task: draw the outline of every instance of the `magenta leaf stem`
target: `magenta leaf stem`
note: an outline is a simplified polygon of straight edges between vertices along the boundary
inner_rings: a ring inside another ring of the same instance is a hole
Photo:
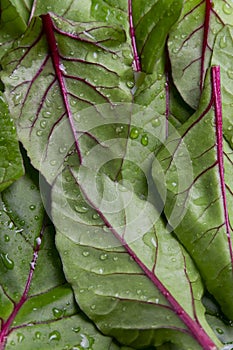
[[[132,4],[132,0],[128,0],[128,10],[129,26],[131,41],[133,53],[134,59],[133,65],[136,72],[140,72],[142,70],[141,67],[140,59],[138,54],[136,42],[134,25],[133,22]]]
[[[212,0],[205,0],[206,7],[205,10],[204,30],[203,35],[202,48],[201,61],[201,65],[200,84],[200,88],[202,92],[204,82],[205,70],[205,63],[206,51],[208,47],[208,38],[210,26],[210,16],[212,9]]]
[[[54,32],[54,28],[52,20],[49,13],[41,16],[43,24],[44,31],[47,39],[48,47],[51,57],[56,76],[59,84],[62,97],[64,105],[70,125],[74,138],[75,142],[75,146],[79,159],[81,165],[82,162],[82,158],[76,131],[72,114],[69,103],[68,97],[68,93],[64,79],[63,74],[63,67],[60,61],[60,56],[57,43]]]
[[[18,303],[14,303],[14,307],[12,312],[9,316],[7,320],[5,322],[2,320],[1,328],[0,333],[0,350],[4,350],[7,339],[7,337],[11,331],[12,331],[11,326],[15,318],[22,307],[27,300],[28,299],[28,295],[33,277],[38,257],[39,252],[41,247],[42,240],[46,226],[43,224],[40,234],[37,238],[36,241],[36,245],[33,252],[33,256],[30,264],[30,268],[27,280],[25,286],[24,291]]]
[[[224,213],[225,221],[226,233],[228,241],[231,260],[233,268],[233,252],[231,238],[231,229],[229,220],[227,203],[226,192],[226,188],[224,176],[223,142],[222,121],[222,108],[221,91],[221,87],[220,66],[215,66],[211,68],[212,80],[213,98],[215,110],[215,119],[216,135],[217,155],[217,159],[219,171],[220,182],[222,197]]]
[[[88,195],[85,190],[75,177],[75,174],[70,170],[72,175],[79,186],[86,201],[95,209],[99,216],[103,221],[106,226],[119,241],[129,254],[141,268],[156,287],[167,300],[170,304],[174,312],[184,323],[187,327],[190,335],[202,346],[203,350],[217,350],[216,346],[202,327],[197,318],[193,319],[190,316],[177,301],[161,281],[156,275],[154,269],[150,270],[143,262],[134,251],[127,242],[124,237],[124,235],[119,234],[115,228],[111,224],[104,213],[98,208],[96,206]]]

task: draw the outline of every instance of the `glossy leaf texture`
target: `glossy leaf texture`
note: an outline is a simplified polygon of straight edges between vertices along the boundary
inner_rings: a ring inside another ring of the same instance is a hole
[[[0,57],[2,57],[11,46],[14,39],[18,38],[21,34],[23,34],[27,27],[27,23],[25,22],[23,17],[20,14],[20,13],[19,9],[15,6],[14,1],[8,0],[4,0],[2,1],[1,2],[1,11],[0,28],[1,34],[0,53]],[[23,9],[23,6],[19,5],[19,8]]]
[[[233,74],[231,62],[229,58],[233,56],[233,26],[225,26],[219,33],[216,38],[211,62],[213,66],[214,65],[219,65],[221,68],[222,94],[223,121],[223,130],[224,136],[227,140],[232,149],[233,147],[233,137],[232,129],[233,131],[232,108],[232,100]]]
[[[183,98],[192,108],[196,109],[198,105],[203,84],[205,78],[206,70],[210,65],[214,42],[217,34],[226,24],[233,24],[232,14],[233,12],[233,6],[231,1],[221,0],[213,2],[209,0],[185,0],[181,17],[170,33],[168,42],[169,54],[171,61],[173,78],[175,84]]]
[[[125,41],[126,36],[121,28],[97,22],[83,23],[70,22],[54,15],[43,16],[44,30],[41,19],[37,18],[32,21],[31,25],[26,33],[12,50],[8,54],[2,62],[4,70],[2,77],[6,90],[6,95],[9,100],[11,113],[16,120],[19,138],[23,143],[34,166],[42,171],[47,180],[51,183],[60,169],[68,152],[66,141],[72,139],[79,154],[78,135],[79,130],[74,128],[74,120],[79,118],[79,111],[88,107],[104,104],[114,107],[114,103],[131,101],[130,87],[133,79],[130,67],[132,62],[130,47]],[[57,129],[62,122],[67,131],[67,135],[57,145],[52,141]],[[46,31],[50,33],[50,37],[44,36]],[[50,22],[45,30],[46,21]],[[41,163],[48,165],[42,168]],[[95,111],[98,115],[98,106]]]
[[[199,349],[198,341],[205,343],[206,349],[213,349],[220,344],[210,329],[204,318],[204,310],[200,300],[202,295],[202,286],[199,275],[190,258],[173,237],[166,230],[155,208],[147,201],[141,200],[131,191],[125,187],[112,181],[104,174],[96,176],[92,168],[82,166],[78,169],[70,166],[57,178],[52,191],[52,215],[57,230],[56,243],[61,256],[66,277],[73,288],[78,302],[81,308],[97,325],[104,334],[111,335],[124,344],[141,348],[151,345],[158,346],[168,342],[175,344],[181,349]],[[203,330],[200,323],[210,337],[202,334]],[[188,329],[185,323],[188,318],[190,322]]]
[[[114,345],[111,339],[100,334],[95,328],[82,314],[75,303],[72,290],[63,276],[60,259],[54,245],[54,233],[53,226],[46,219],[39,192],[36,186],[28,176],[24,176],[1,194],[1,236],[0,267],[1,271],[0,284],[0,310],[1,318],[0,349],[43,349],[79,347],[83,349],[105,349],[118,350],[118,346]]]
[[[186,248],[194,260],[210,293],[214,296],[221,306],[224,313],[232,320],[233,314],[232,303],[233,291],[232,268],[232,244],[228,232],[232,236],[232,180],[230,176],[232,169],[232,151],[227,142],[223,139],[223,151],[217,138],[217,129],[222,127],[216,125],[215,115],[216,111],[213,104],[213,98],[210,79],[207,79],[199,108],[191,118],[179,128],[180,138],[176,134],[169,137],[163,149],[159,152],[158,157],[165,176],[168,192],[165,207],[165,214],[170,225],[174,228],[176,236]],[[179,179],[177,175],[177,170],[182,164],[184,157],[183,148],[188,150],[190,157],[190,165],[193,170],[193,176]],[[155,165],[152,173],[155,183],[160,184],[160,173]],[[221,173],[223,169],[219,165],[218,154],[222,153],[224,160],[225,178]],[[229,209],[227,215],[224,209],[226,204]],[[221,186],[223,179],[225,183]]]
[[[9,110],[2,93],[0,93],[0,191],[4,190],[8,186],[24,174],[24,170],[22,158],[19,148],[18,140],[15,126],[13,120],[9,114]]]
[[[133,33],[130,34],[135,36],[138,57],[140,58],[142,71],[152,73],[156,65],[156,63],[162,55],[169,31],[178,18],[179,18],[183,3],[183,1],[172,1],[166,0],[160,1],[156,0],[145,2],[138,0],[134,0],[132,3],[132,11]]]

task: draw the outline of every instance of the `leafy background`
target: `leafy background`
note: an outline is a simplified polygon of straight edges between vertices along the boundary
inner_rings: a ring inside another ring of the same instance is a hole
[[[208,1],[154,0],[145,2],[141,1],[87,0],[81,4],[77,0],[53,1],[28,1],[1,0],[1,43],[0,148],[1,231],[0,258],[0,318],[1,322],[0,349],[97,349],[126,350],[135,349],[184,350],[213,349],[206,341],[200,342],[192,327],[202,328],[217,349],[230,349],[233,341],[232,268],[227,239],[217,157],[215,109],[211,101],[211,80],[209,67],[217,65],[221,66],[225,187],[230,221],[232,216],[232,107],[232,21],[233,5],[231,0]],[[100,206],[98,195],[92,192],[93,181],[97,183],[102,199],[108,201],[115,195],[117,204],[125,209],[113,215]],[[161,217],[164,195],[161,191],[164,173],[167,196]],[[175,218],[177,212],[185,217],[177,227]],[[194,172],[190,183],[187,169],[183,172],[184,164]],[[135,229],[141,236],[136,240],[132,239]],[[138,56],[140,61],[139,70],[134,67]],[[192,328],[187,327],[186,319],[191,319]],[[59,50],[53,55],[52,42]],[[117,239],[111,234],[117,228]],[[99,168],[100,159],[105,166]],[[188,159],[183,155],[188,149]],[[187,194],[190,199],[186,207]]]

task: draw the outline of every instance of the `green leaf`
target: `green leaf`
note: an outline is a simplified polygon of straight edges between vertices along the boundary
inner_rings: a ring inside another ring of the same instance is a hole
[[[24,171],[23,163],[19,148],[16,131],[13,121],[9,114],[8,107],[1,92],[0,92],[0,191],[4,190],[8,186],[17,179],[23,175]]]
[[[168,34],[171,28],[178,18],[179,18],[183,3],[181,0],[156,0],[146,1],[134,0],[132,3],[132,10],[133,24],[137,47],[138,56],[141,61],[142,69],[145,72],[152,73],[156,65],[157,61],[159,61],[163,53]]]
[[[232,15],[233,8],[231,2],[222,0],[216,1],[212,7],[213,1],[191,0],[185,0],[182,13],[180,19],[169,34],[168,44],[174,82],[185,102],[189,104],[192,108],[196,109],[198,105],[205,76],[206,70],[210,65],[211,56],[214,43],[217,34],[225,24],[233,24]]]
[[[28,176],[24,176],[1,194],[1,216],[0,281],[0,312],[1,316],[0,347],[6,342],[5,349],[41,349],[81,347],[95,350],[110,349],[120,349],[112,343],[111,338],[102,336],[95,328],[83,315],[79,310],[74,300],[73,293],[63,276],[61,263],[54,245],[54,233],[53,226],[44,219],[44,211],[38,190]]]
[[[44,29],[44,33],[52,33],[53,38],[49,38],[42,34],[42,23],[40,18],[33,20],[27,32],[19,41],[17,46],[9,52],[2,62],[3,70],[2,78],[6,88],[5,94],[8,100],[11,112],[16,121],[19,138],[26,149],[33,165],[43,173],[49,183],[53,181],[62,166],[67,155],[70,151],[69,140],[78,148],[78,138],[82,130],[79,126],[75,129],[74,124],[79,124],[79,111],[92,106],[97,114],[101,114],[101,107],[95,107],[96,105],[107,104],[109,108],[113,108],[116,102],[131,102],[132,96],[128,86],[133,80],[133,75],[131,69],[131,59],[125,58],[121,50],[130,53],[130,47],[125,41],[126,36],[121,28],[97,22],[83,23],[70,22],[53,15],[44,16],[44,22],[48,21],[50,28]],[[62,138],[56,130],[61,130],[61,126],[67,131]],[[53,56],[53,47],[57,47],[58,51]],[[59,60],[59,66],[55,69],[55,60]],[[52,141],[58,137],[58,143]],[[27,47],[26,53],[22,48]]]
[[[81,166],[79,170],[69,167],[63,173],[59,175],[53,187],[52,196],[52,215],[57,230],[56,243],[62,259],[64,271],[67,279],[72,286],[81,309],[93,320],[104,334],[111,335],[124,344],[141,348],[151,345],[157,346],[170,342],[178,345],[180,349],[194,348],[199,350],[198,335],[186,326],[176,314],[189,315],[193,323],[198,327],[199,322],[212,339],[218,344],[217,340],[204,319],[204,310],[200,300],[202,293],[202,286],[198,273],[189,257],[179,244],[166,230],[154,207],[148,202],[139,199],[133,192],[111,180],[104,175],[96,176],[93,169]],[[160,290],[152,283],[153,279],[152,275],[161,282],[166,289]],[[178,304],[176,311],[168,301],[170,297],[175,299]],[[143,265],[147,273],[138,267]]]
[[[175,133],[169,137],[164,147],[157,156],[161,166],[160,172],[155,162],[152,173],[155,183],[160,187],[161,175],[165,177],[166,186],[168,191],[165,203],[165,214],[169,223],[173,227],[178,238],[188,251],[194,260],[210,293],[214,296],[221,306],[224,313],[229,317],[233,317],[232,299],[233,295],[232,265],[231,258],[231,246],[230,239],[227,234],[228,230],[227,221],[227,215],[224,208],[226,204],[229,209],[229,220],[232,221],[230,208],[233,204],[232,189],[232,178],[230,174],[232,170],[232,151],[226,141],[223,139],[223,152],[225,173],[225,180],[220,174],[222,170],[217,154],[221,151],[216,135],[217,131],[216,121],[215,111],[212,107],[210,79],[207,78],[199,109],[188,121],[179,128],[180,137]],[[222,187],[221,180],[226,181]],[[184,160],[187,165],[184,170]]]
[[[17,2],[17,6],[13,3],[16,1],[6,0],[1,0],[1,16],[0,29],[1,33],[0,54],[0,59],[12,45],[13,41],[17,38],[22,34],[23,34],[27,27],[26,23],[20,13],[20,9],[25,8],[22,5],[22,1]]]

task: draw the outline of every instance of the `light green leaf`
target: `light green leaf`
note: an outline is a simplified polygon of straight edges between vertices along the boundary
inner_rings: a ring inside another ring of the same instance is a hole
[[[54,38],[48,42],[45,36],[41,34],[42,26],[41,19],[37,18],[33,20],[27,32],[18,42],[18,46],[11,50],[2,62],[3,68],[2,78],[6,88],[5,94],[8,100],[11,112],[16,121],[19,138],[26,149],[33,165],[43,173],[50,184],[61,169],[67,154],[71,152],[69,141],[72,146],[76,140],[76,146],[83,127],[79,128],[79,111],[92,106],[97,114],[101,114],[101,107],[95,107],[96,105],[107,104],[109,109],[114,107],[114,103],[131,101],[132,97],[129,86],[129,82],[133,81],[133,75],[131,69],[131,59],[123,57],[122,50],[130,52],[130,47],[125,41],[126,36],[121,28],[97,22],[83,23],[70,22],[60,18],[55,15],[51,16],[51,30],[54,34]],[[49,53],[53,44],[59,49],[55,56],[59,61],[59,68],[55,71],[53,62]],[[67,131],[62,136],[56,131],[62,129]],[[22,51],[24,46],[28,47],[26,53]],[[95,142],[90,137],[88,143]],[[77,127],[74,131],[74,122]],[[58,142],[53,141],[58,137]],[[67,99],[65,104],[63,99]]]
[[[165,203],[165,214],[169,223],[173,227],[178,238],[188,251],[194,260],[210,293],[214,296],[221,306],[224,313],[232,319],[233,315],[232,303],[233,289],[231,251],[229,239],[227,235],[227,220],[224,208],[225,203],[224,192],[226,193],[226,200],[229,213],[229,220],[232,221],[232,213],[231,209],[233,204],[232,189],[232,164],[233,154],[227,142],[223,139],[223,151],[225,171],[225,182],[223,188],[220,182],[221,178],[217,153],[217,148],[222,146],[217,146],[215,112],[211,102],[211,81],[207,79],[198,111],[178,129],[180,137],[175,133],[169,137],[164,147],[157,156],[162,169],[159,170],[155,162],[152,173],[155,183],[160,186],[161,173],[165,178],[166,186],[168,191]],[[184,161],[187,157],[186,150],[190,156],[189,163],[184,169]]]
[[[74,300],[73,293],[63,276],[61,263],[54,245],[54,233],[52,225],[44,220],[44,211],[38,190],[33,182],[26,175],[2,193],[1,198],[0,272],[0,312],[1,316],[0,347],[6,342],[4,349],[9,350],[14,348],[27,350],[36,349],[48,350],[52,348],[58,349],[73,348],[100,350],[104,349],[115,350],[120,348],[112,343],[112,339],[101,335],[79,310]]]
[[[157,61],[159,61],[163,53],[168,34],[171,28],[178,18],[179,18],[183,3],[181,0],[155,0],[147,1],[133,0],[132,5],[133,25],[135,33],[138,55],[141,61],[142,69],[145,72],[152,73],[156,65]]]
[[[81,166],[78,171],[70,167],[63,173],[59,175],[53,187],[52,196],[52,215],[57,230],[56,243],[61,256],[66,277],[73,288],[80,307],[97,325],[104,334],[111,335],[124,344],[141,348],[151,345],[157,346],[170,342],[178,345],[180,349],[201,349],[196,340],[191,336],[191,332],[179,318],[174,310],[166,299],[168,295],[172,295],[185,313],[189,315],[193,323],[200,322],[212,339],[212,347],[214,341],[220,345],[204,319],[204,310],[200,300],[202,293],[202,285],[198,274],[190,258],[175,239],[166,230],[158,217],[158,213],[150,203],[139,199],[133,192],[111,180],[104,175],[96,176],[93,170]],[[163,295],[146,275],[139,267],[140,263],[159,279],[169,292]],[[124,247],[121,240],[125,241],[127,246],[132,250],[130,255]],[[118,237],[119,241],[113,236],[114,231]],[[133,261],[133,255],[137,263]]]
[[[10,117],[8,107],[1,92],[0,92],[0,191],[4,190],[8,186],[17,179],[23,175],[24,171],[23,163],[19,148],[15,126],[12,118]]]
[[[169,34],[168,46],[169,48],[169,56],[171,60],[173,78],[175,84],[184,100],[193,108],[196,109],[199,103],[202,86],[201,86],[204,81],[206,70],[210,65],[211,56],[214,43],[217,34],[225,24],[233,24],[233,18],[231,14],[233,13],[233,6],[231,1],[218,0],[213,3],[200,0],[185,0],[182,13],[179,20]],[[210,9],[210,13],[205,11],[207,3],[209,3]],[[209,13],[210,15],[210,23],[207,19]]]

